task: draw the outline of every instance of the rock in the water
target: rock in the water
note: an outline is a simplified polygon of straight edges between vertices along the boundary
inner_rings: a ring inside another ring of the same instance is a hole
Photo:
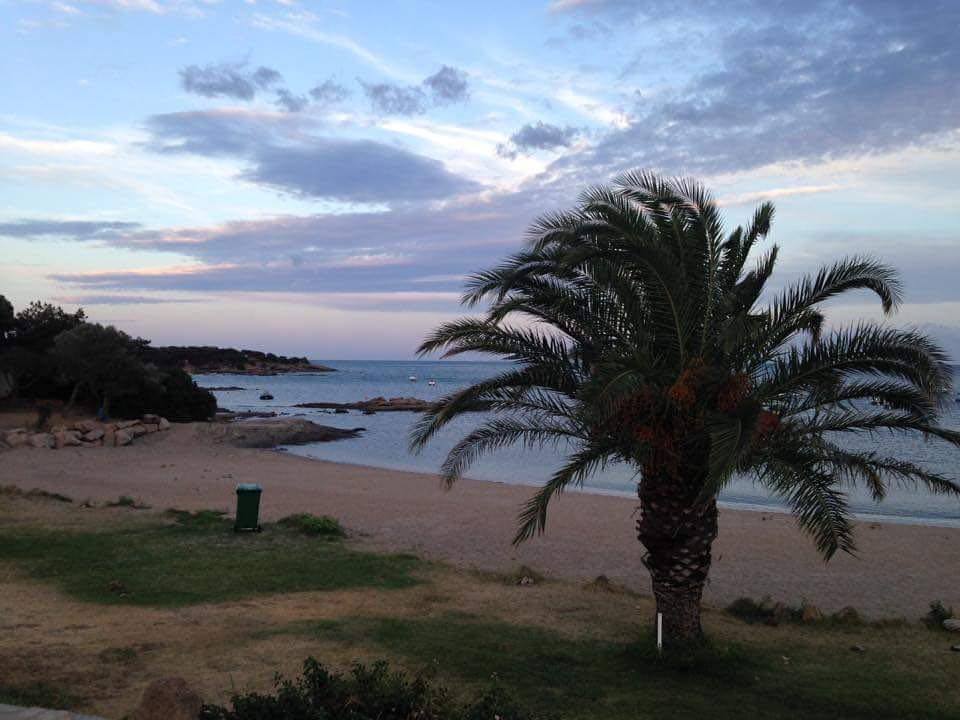
[[[283,418],[285,419],[245,421],[215,426],[225,441],[240,447],[257,448],[269,448],[282,445],[329,441],[356,437],[361,429],[344,429],[321,425],[299,418]]]
[[[944,620],[942,624],[943,628],[949,631],[956,632],[960,632],[960,618],[949,618]]]
[[[123,421],[119,421],[114,424],[117,429],[126,429],[139,424],[142,422],[139,420],[125,420]]]
[[[76,431],[71,431],[69,430],[64,433],[64,446],[79,446],[81,443],[81,437],[80,433]]]
[[[960,652],[960,644],[955,645],[951,646],[951,650],[954,652]]]
[[[50,448],[54,446],[53,436],[48,433],[37,433],[29,436],[29,446],[36,448]]]
[[[84,420],[73,423],[73,429],[80,431],[82,433],[87,433],[97,429],[100,427],[98,423],[94,421],[90,420]]]
[[[143,426],[146,430],[147,433],[153,433],[159,431],[159,424],[148,423],[144,423]]]
[[[171,423],[165,418],[160,417],[159,430],[163,431],[170,429]]]
[[[865,652],[866,648],[862,645],[856,644],[852,646],[851,646],[850,650],[856,652],[861,653]]]
[[[148,430],[146,429],[145,425],[141,424],[137,424],[129,427],[127,430],[132,433],[134,437],[139,437],[143,435],[147,434]]]
[[[115,432],[114,439],[114,445],[118,447],[128,445],[132,442],[134,436],[130,429],[119,429]]]
[[[83,440],[89,442],[94,442],[102,439],[105,435],[104,430],[97,428],[85,433],[83,436]]]
[[[185,680],[181,678],[167,678],[153,681],[144,692],[139,705],[132,715],[133,720],[196,720],[199,716],[203,703],[199,695],[191,689]]]
[[[823,614],[815,605],[804,603],[802,607],[801,618],[804,623],[810,623],[817,622],[823,619]]]
[[[141,417],[141,421],[146,425],[158,425],[160,421],[160,416],[153,414],[146,414]]]

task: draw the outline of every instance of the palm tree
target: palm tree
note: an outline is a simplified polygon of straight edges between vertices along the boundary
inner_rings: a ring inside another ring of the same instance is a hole
[[[576,210],[541,217],[530,229],[527,247],[496,267],[470,277],[463,301],[468,307],[489,300],[487,314],[442,324],[420,345],[420,354],[442,351],[443,358],[476,351],[508,359],[515,365],[501,374],[444,397],[415,425],[410,445],[417,450],[453,419],[475,409],[492,411],[489,418],[452,447],[441,469],[447,483],[453,483],[480,454],[511,444],[554,445],[569,453],[563,464],[521,510],[515,544],[545,530],[550,498],[614,461],[636,467],[640,505],[637,533],[668,643],[702,638],[700,605],[717,531],[717,495],[735,473],[746,474],[786,502],[825,558],[854,550],[853,527],[845,490],[860,485],[881,501],[890,485],[924,487],[935,493],[960,495],[960,484],[908,461],[845,447],[843,434],[916,433],[960,446],[960,433],[936,426],[939,407],[952,382],[944,353],[925,335],[867,322],[825,333],[821,303],[851,290],[872,290],[888,315],[901,303],[901,288],[893,269],[868,258],[848,258],[803,278],[760,306],[760,298],[776,264],[776,245],[745,269],[752,250],[769,232],[774,209],[768,202],[756,209],[752,222],[725,235],[715,201],[699,183],[634,170],[583,194]]]

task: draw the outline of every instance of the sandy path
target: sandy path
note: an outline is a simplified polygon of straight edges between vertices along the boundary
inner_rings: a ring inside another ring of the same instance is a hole
[[[21,450],[0,454],[0,483],[60,492],[77,499],[107,500],[130,494],[156,507],[232,509],[236,482],[259,482],[264,486],[263,515],[268,519],[303,511],[337,516],[346,526],[367,536],[365,542],[376,548],[412,551],[423,557],[491,570],[511,570],[524,563],[547,575],[587,580],[601,574],[645,592],[649,586],[632,526],[635,502],[624,498],[570,493],[552,504],[548,533],[515,549],[511,545],[516,513],[531,488],[465,480],[446,493],[435,476],[314,461],[269,451],[243,450],[211,443],[200,426],[176,426],[172,431],[142,438],[127,448]],[[759,598],[766,595],[795,605],[805,598],[830,612],[848,604],[871,616],[921,617],[934,599],[960,607],[960,529],[870,523],[858,526],[859,558],[841,556],[825,565],[788,515],[722,510],[707,601],[721,606],[740,596]]]

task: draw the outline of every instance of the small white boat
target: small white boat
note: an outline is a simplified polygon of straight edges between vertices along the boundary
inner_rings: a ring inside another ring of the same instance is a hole
[[[427,384],[429,385],[427,386],[436,386],[436,380],[430,379]]]
[[[417,377],[414,375],[410,375],[407,379],[411,382],[415,382],[417,381]]]

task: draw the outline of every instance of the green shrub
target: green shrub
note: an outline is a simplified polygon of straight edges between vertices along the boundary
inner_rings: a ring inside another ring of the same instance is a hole
[[[930,603],[930,609],[924,619],[925,624],[933,628],[942,628],[943,621],[954,617],[954,612],[952,607],[945,606],[942,601],[938,600]]]
[[[157,368],[147,365],[147,371],[140,379],[136,391],[117,399],[112,406],[112,413],[119,417],[137,418],[147,413],[156,414],[176,422],[204,421],[210,419],[216,411],[216,400],[212,393],[199,387],[189,374],[179,368]]]
[[[106,507],[114,508],[115,507],[122,507],[134,509],[150,509],[150,506],[142,503],[140,503],[130,496],[122,495],[115,501],[106,502]]]
[[[285,517],[278,521],[280,525],[296,530],[306,535],[315,536],[322,536],[331,538],[344,537],[346,533],[337,519],[326,515],[318,517],[308,513],[302,513]]]
[[[445,690],[419,676],[410,681],[403,672],[391,672],[387,663],[382,661],[370,666],[356,664],[347,676],[330,672],[312,657],[304,662],[302,677],[295,681],[277,678],[275,694],[264,695],[256,693],[233,696],[230,707],[208,705],[203,707],[199,720],[491,720],[535,720],[534,716],[524,712],[500,687],[495,687],[469,705],[461,706],[453,701]]]

